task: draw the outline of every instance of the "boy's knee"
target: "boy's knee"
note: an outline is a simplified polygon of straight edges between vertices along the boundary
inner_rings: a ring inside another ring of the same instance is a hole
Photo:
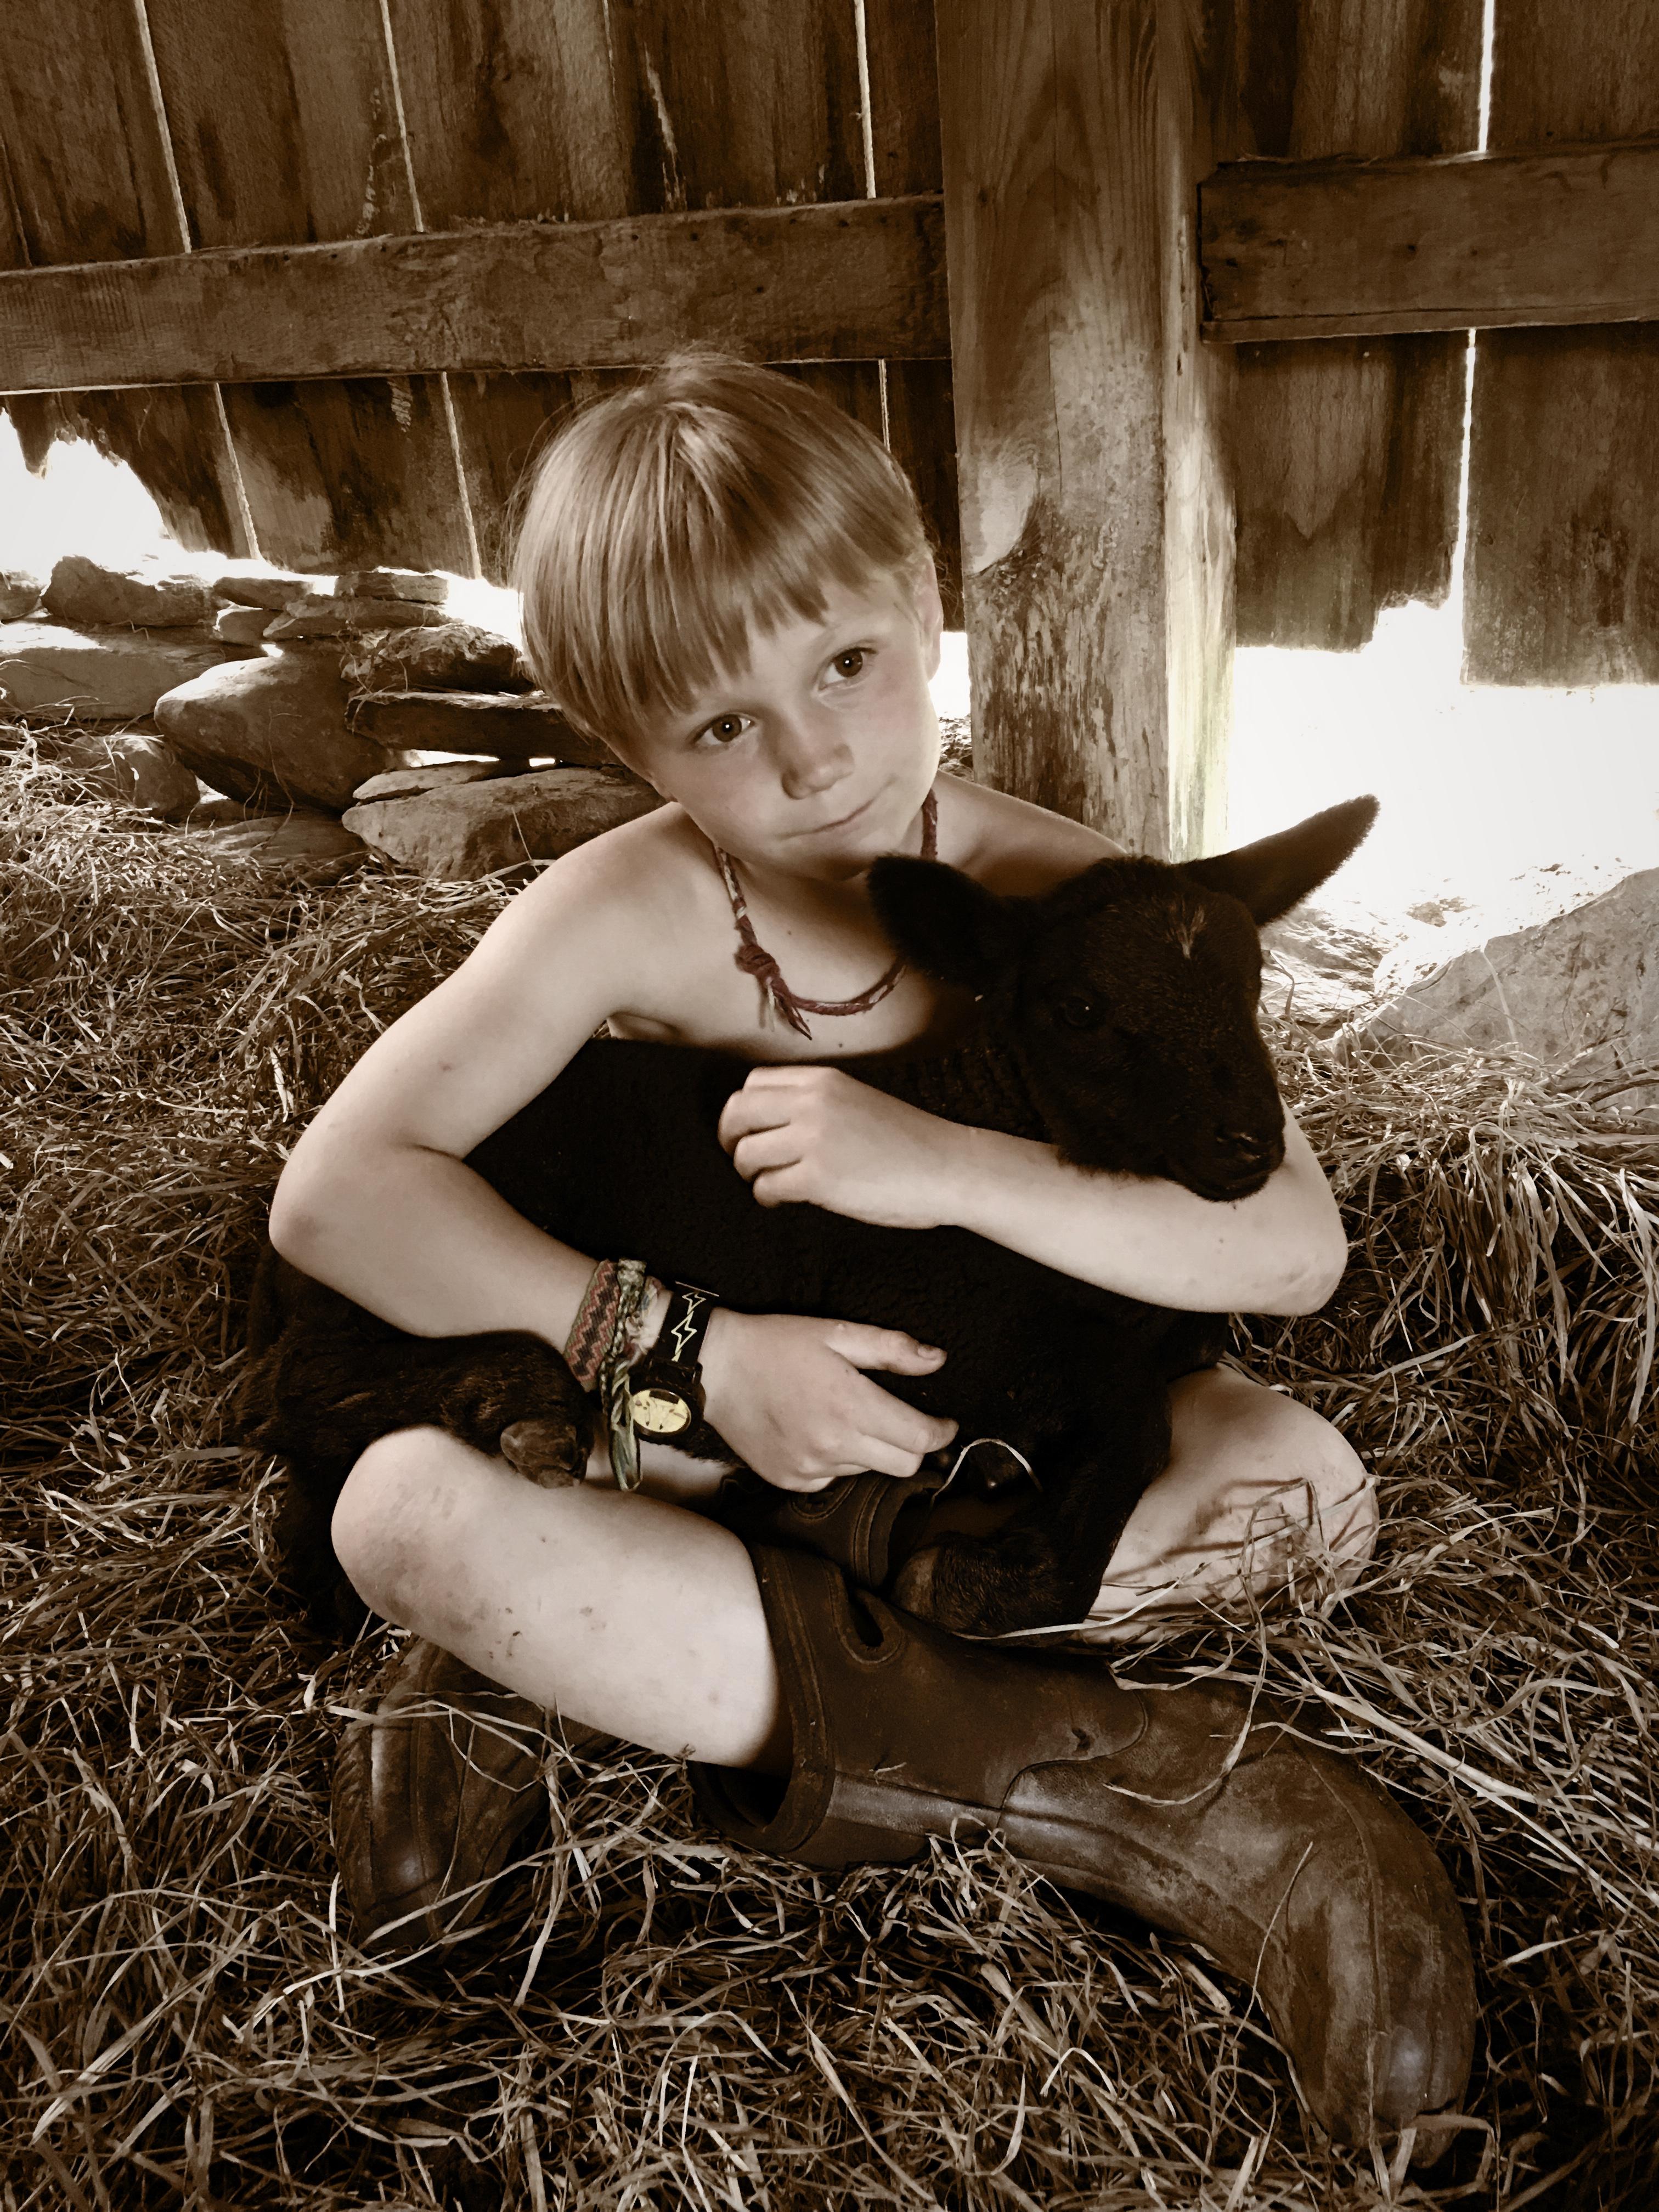
[[[332,1516],[331,1535],[335,1553],[351,1585],[373,1611],[406,1626],[404,1598],[419,1586],[434,1553],[434,1511],[443,1483],[433,1464],[433,1429],[401,1430],[375,1440],[358,1456],[342,1489]]]
[[[1310,1415],[1310,1425],[1303,1431],[1303,1479],[1308,1489],[1325,1546],[1346,1565],[1358,1566],[1369,1558],[1375,1546],[1379,1518],[1374,1484],[1361,1458],[1342,1435],[1321,1416]]]
[[[1334,1556],[1347,1565],[1363,1565],[1375,1546],[1378,1519],[1374,1485],[1362,1460],[1340,1431],[1312,1408],[1282,1394],[1261,1391],[1249,1408],[1240,1403],[1240,1423],[1249,1423],[1249,1455],[1253,1464],[1269,1473],[1276,1492],[1286,1498],[1285,1510],[1298,1522],[1305,1510],[1312,1531]],[[1305,1501],[1304,1507],[1290,1504],[1291,1492]]]

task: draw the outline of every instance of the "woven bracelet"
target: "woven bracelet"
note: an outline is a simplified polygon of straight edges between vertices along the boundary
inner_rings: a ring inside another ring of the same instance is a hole
[[[611,1468],[618,1487],[628,1492],[638,1487],[641,1475],[629,1377],[635,1339],[656,1285],[643,1261],[624,1259],[614,1263],[618,1297],[609,1341],[599,1370],[599,1390],[608,1430]]]
[[[620,1298],[617,1261],[604,1259],[593,1267],[564,1347],[564,1358],[575,1381],[585,1392],[592,1393],[598,1386],[600,1370],[611,1343]]]

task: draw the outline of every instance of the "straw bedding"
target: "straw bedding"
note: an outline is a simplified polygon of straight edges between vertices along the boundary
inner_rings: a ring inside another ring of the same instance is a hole
[[[1659,1137],[1651,1089],[1587,1097],[1521,1065],[1424,1054],[1398,1062],[1281,1034],[1284,1079],[1348,1209],[1355,1258],[1337,1300],[1310,1321],[1257,1325],[1250,1361],[1335,1419],[1375,1467],[1387,1514],[1380,1553],[1357,1593],[1337,1603],[1311,1575],[1286,1602],[1165,1643],[1185,1662],[1316,1695],[1439,1844],[1468,1908],[1486,2007],[1467,2125],[1438,2165],[1408,2168],[1409,2143],[1334,2155],[1304,2124],[1260,2014],[1200,1956],[1035,1881],[993,1844],[834,1879],[738,1855],[696,1829],[675,1762],[623,1753],[557,1763],[553,1834],[467,1950],[396,1972],[367,1963],[341,1933],[325,1811],[331,1748],[396,1640],[379,1631],[347,1652],[308,1644],[270,1583],[270,1468],[223,1442],[248,1265],[284,1150],[368,1038],[461,958],[506,896],[494,884],[429,884],[365,866],[331,886],[227,877],[185,837],[91,799],[17,734],[0,764],[0,1243],[3,1564],[0,2169],[7,2212],[27,2206],[676,2208],[1346,2208],[1386,2203],[1645,2207],[1659,2191],[1659,1897],[1653,1857],[1659,1583],[1654,1407]]]

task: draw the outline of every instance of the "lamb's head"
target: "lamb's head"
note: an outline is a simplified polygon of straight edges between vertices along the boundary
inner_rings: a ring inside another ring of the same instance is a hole
[[[1333,808],[1274,836],[1210,859],[1175,865],[1139,859],[1107,859],[1042,897],[1004,899],[940,864],[896,857],[877,861],[869,877],[872,896],[896,947],[918,968],[981,995],[989,1020],[1012,1049],[1038,1111],[1063,1157],[1080,1166],[1168,1176],[1212,1200],[1242,1198],[1260,1188],[1284,1158],[1283,1109],[1256,1021],[1261,967],[1259,927],[1290,910],[1335,871],[1364,838],[1377,810],[1368,797]]]

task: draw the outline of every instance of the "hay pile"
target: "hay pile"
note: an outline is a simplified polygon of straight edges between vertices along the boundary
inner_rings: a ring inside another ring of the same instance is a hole
[[[734,1854],[696,1829],[676,1765],[653,1756],[563,1762],[555,1829],[495,1923],[463,1954],[400,1973],[367,1965],[341,1936],[325,1814],[331,1747],[391,1647],[382,1633],[343,1653],[310,1645],[270,1597],[264,1535],[270,1470],[222,1441],[248,1262],[283,1151],[372,1033],[456,963],[501,904],[494,886],[423,884],[368,866],[329,890],[228,880],[185,838],[83,799],[24,744],[0,761],[0,1174],[3,1683],[0,2162],[7,2212],[31,2206],[676,2208],[1287,2208],[1648,2205],[1659,2190],[1659,1898],[1653,1858],[1659,1628],[1654,1404],[1659,1132],[1626,1097],[1572,1097],[1497,1061],[1371,1060],[1282,1038],[1287,1084],[1350,1208],[1356,1259],[1336,1303],[1313,1321],[1258,1326],[1255,1364],[1334,1418],[1377,1468],[1388,1518],[1380,1556],[1358,1594],[1170,1642],[1192,1662],[1319,1694],[1440,1844],[1469,1910],[1486,2011],[1467,2132],[1429,2171],[1311,2141],[1260,2015],[1196,1954],[1048,1890],[992,1846],[833,1879]]]

